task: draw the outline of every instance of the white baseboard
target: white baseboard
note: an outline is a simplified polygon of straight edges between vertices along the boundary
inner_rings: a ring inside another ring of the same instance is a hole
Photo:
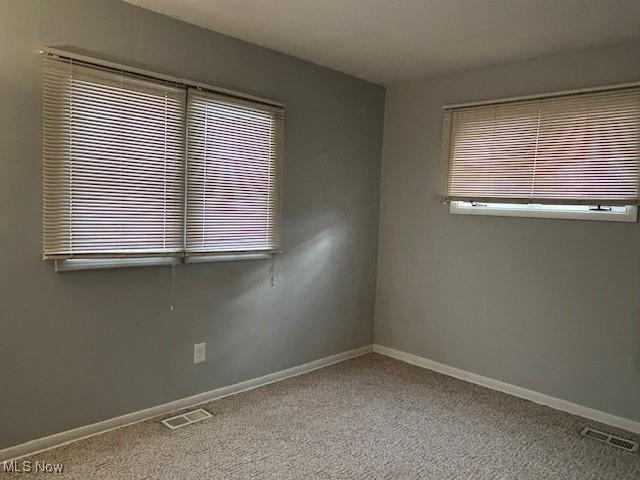
[[[604,424],[640,434],[640,422],[628,419],[577,404],[541,393],[453,367],[422,357],[381,345],[373,344],[373,351],[380,354],[420,367],[424,368],[491,389],[505,393],[575,415]]]
[[[205,403],[300,375],[372,352],[372,344],[358,348],[326,357],[304,364],[238,383],[145,409],[52,435],[0,450],[0,461],[16,460],[25,456],[41,452],[113,430]]]

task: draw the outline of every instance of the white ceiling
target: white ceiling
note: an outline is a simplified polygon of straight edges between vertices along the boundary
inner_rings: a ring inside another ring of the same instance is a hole
[[[130,3],[232,36],[381,84],[524,60],[620,43],[640,38],[640,0],[124,0]]]

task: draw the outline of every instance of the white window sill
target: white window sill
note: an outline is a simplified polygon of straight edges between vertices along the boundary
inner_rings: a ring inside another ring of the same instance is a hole
[[[241,254],[230,254],[208,255],[192,255],[184,258],[184,263],[201,263],[218,262],[235,261],[258,260],[268,260],[272,258],[273,254],[271,253],[245,253]]]
[[[450,203],[449,214],[501,216],[539,218],[586,220],[623,222],[637,222],[638,212],[638,207],[634,206],[608,207],[602,207],[610,210],[592,210],[597,207],[585,206],[556,205],[522,204],[474,203],[454,201]]]
[[[120,258],[106,258],[102,259],[98,258],[76,259],[55,260],[55,268],[56,272],[62,272],[88,270],[158,266],[177,265],[183,263],[198,263],[259,260],[270,260],[273,254],[269,253],[257,253],[255,254],[240,254],[197,256],[189,256],[185,258],[173,257]]]

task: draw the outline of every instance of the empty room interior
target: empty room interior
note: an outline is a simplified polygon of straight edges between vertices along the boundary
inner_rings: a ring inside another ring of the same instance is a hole
[[[587,480],[640,479],[640,2],[625,0],[0,0],[0,247],[5,253],[0,262],[0,478],[137,479],[264,479]]]

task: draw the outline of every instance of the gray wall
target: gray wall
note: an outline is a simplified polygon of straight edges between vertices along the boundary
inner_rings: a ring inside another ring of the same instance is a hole
[[[451,215],[438,200],[441,108],[444,104],[545,92],[619,82],[640,80],[640,44],[481,70],[395,86],[387,90],[375,334],[375,342],[479,374],[639,421],[640,415],[640,225],[624,224],[606,222]]]
[[[384,88],[114,0],[0,0],[0,252],[0,376],[3,385],[0,397],[0,448],[276,371],[371,343],[373,331],[380,170],[384,98]],[[52,265],[41,261],[41,188],[40,165],[41,111],[41,60],[37,50],[43,45],[75,47],[114,60],[275,99],[287,103],[283,225],[283,253],[275,259],[275,284],[271,287],[270,262],[256,261],[180,266],[176,273],[174,311],[170,312],[171,268],[161,267],[55,274]],[[192,365],[193,343],[208,342],[206,364]]]

